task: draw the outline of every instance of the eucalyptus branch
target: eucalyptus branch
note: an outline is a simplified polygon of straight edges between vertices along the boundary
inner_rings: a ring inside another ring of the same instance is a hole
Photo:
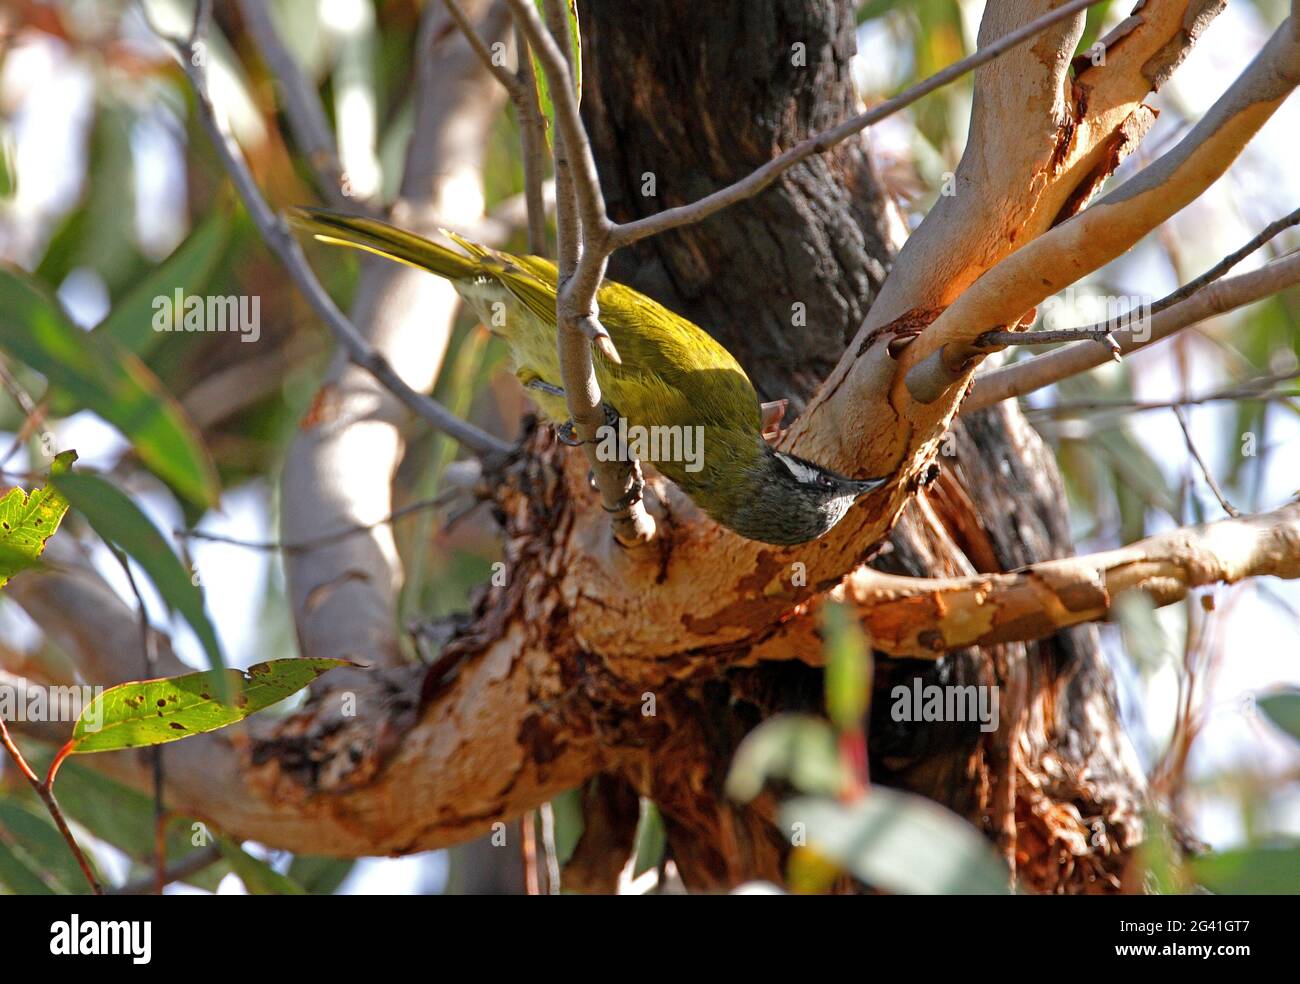
[[[1210,284],[1220,279],[1244,259],[1264,246],[1282,232],[1300,224],[1300,208],[1267,226],[1241,247],[1224,257],[1202,274],[1151,304],[1146,314],[1158,313],[1186,299]],[[997,347],[1051,344],[1091,339],[1105,344],[1117,362],[1122,352],[1114,338],[1114,329],[1103,322],[1091,326],[1067,329],[1019,332],[1002,330],[986,332],[974,341],[977,347]],[[1138,312],[1130,312],[1117,320],[1124,322],[1132,321]]]
[[[19,770],[28,781],[44,804],[72,853],[95,895],[104,895],[104,890],[91,868],[85,855],[75,839],[50,786],[41,780],[30,767],[11,737],[4,719],[0,716],[0,742],[14,761]]]
[[[742,179],[692,203],[672,208],[638,220],[612,226],[608,231],[609,241],[615,247],[626,246],[646,237],[688,224],[696,223],[729,206],[757,195],[793,167],[807,158],[827,151],[852,136],[909,106],[917,100],[1010,51],[1047,28],[1095,4],[1101,0],[1072,0],[1067,3],[1011,32],[890,99],[827,130],[803,140]]]
[[[973,343],[993,326],[1008,324],[1060,289],[1112,260],[1194,200],[1227,169],[1237,155],[1300,81],[1300,43],[1291,20],[1280,26],[1252,61],[1180,143],[1106,197],[998,262],[935,319],[910,349],[905,381],[914,402],[932,405],[950,388],[965,377],[985,352]]]
[[[147,751],[152,772],[154,809],[155,849],[154,861],[155,893],[161,895],[166,882],[165,877],[166,855],[165,832],[166,811],[164,801],[165,777],[163,763],[163,748],[159,745],[153,745]],[[104,539],[105,544],[123,571],[137,606],[138,620],[141,638],[143,679],[158,678],[156,653],[153,633],[144,599],[130,566],[127,556],[113,543]],[[54,781],[52,771],[49,782]]]
[[[251,218],[265,242],[280,259],[298,287],[344,349],[350,361],[364,369],[419,417],[479,455],[505,455],[511,446],[453,414],[441,404],[407,385],[382,355],[369,345],[324,290],[288,227],[266,202],[237,144],[219,123],[207,89],[206,56],[203,47],[204,7],[210,7],[210,0],[204,0],[196,13],[197,33],[182,41],[154,29],[160,38],[171,43],[194,93],[199,121],[208,135],[223,166],[233,182]]]
[[[607,421],[590,344],[594,344],[608,361],[620,362],[616,348],[598,319],[597,293],[611,248],[606,240],[609,223],[587,134],[580,118],[568,56],[558,46],[553,35],[564,35],[563,13],[555,0],[547,0],[548,31],[530,0],[508,0],[518,29],[527,39],[546,72],[557,121],[554,143],[556,191],[558,281],[557,308],[557,342],[562,384],[576,435],[582,442],[606,511],[610,513],[616,540],[625,545],[644,544],[654,537],[655,526],[641,499],[643,484],[638,461],[602,460],[595,451],[599,432]]]
[[[161,875],[164,885],[184,880],[200,872],[221,860],[223,856],[219,848],[211,845],[193,851],[167,865]],[[155,893],[158,887],[156,877],[152,875],[109,890],[106,894],[116,896],[143,895]]]
[[[1184,412],[1181,406],[1176,405],[1171,408],[1184,435],[1186,445],[1190,454],[1196,463],[1215,497],[1228,515],[1235,518],[1241,516],[1241,512],[1231,504],[1224,494],[1206,461],[1201,454],[1192,435]]]
[[[192,529],[175,528],[173,532],[178,537],[237,546],[252,550],[264,552],[304,553],[377,528],[386,525],[406,516],[429,510],[439,509],[461,493],[461,489],[451,489],[431,499],[422,500],[394,510],[385,517],[370,523],[353,525],[325,535],[292,543],[285,543],[277,541],[253,541]]]
[[[321,193],[334,207],[355,209],[359,203],[345,191],[346,180],[336,143],[318,94],[303,74],[294,58],[279,36],[265,0],[239,0],[242,18],[281,94],[285,115],[296,144],[309,163]]]
[[[1300,252],[1275,261],[1257,270],[1219,280],[1152,316],[1141,335],[1127,331],[1118,337],[1121,352],[1126,355],[1157,342],[1185,328],[1215,316],[1263,299],[1300,282]],[[1110,356],[1091,342],[1079,342],[1043,355],[977,376],[960,410],[964,414],[985,408],[995,403],[1029,393],[1104,364]]]
[[[546,149],[545,122],[541,113],[536,79],[528,39],[517,22],[514,29],[518,63],[517,76],[523,94],[516,105],[521,141],[529,248],[532,255],[545,256],[547,252],[545,201],[543,187]]]
[[[546,247],[544,202],[542,192],[545,140],[534,75],[526,37],[517,23],[515,28],[518,68],[514,74],[498,63],[457,0],[442,0],[449,13],[479,59],[504,88],[514,106],[519,124],[527,210],[529,250],[533,255],[545,256]]]

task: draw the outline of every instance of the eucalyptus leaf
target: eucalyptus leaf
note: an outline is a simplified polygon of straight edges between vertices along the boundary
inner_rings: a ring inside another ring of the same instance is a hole
[[[158,298],[171,298],[177,291],[184,296],[197,295],[208,282],[228,242],[231,223],[224,211],[217,210],[193,230],[180,246],[132,288],[94,329],[96,335],[106,336],[128,351],[143,358],[161,339],[179,337],[162,333],[153,328]],[[173,310],[179,318],[179,306],[173,306]]]
[[[246,852],[238,844],[224,838],[217,840],[218,848],[229,863],[232,871],[239,877],[251,895],[303,895],[308,893],[292,879],[278,872],[270,865]]]
[[[582,92],[582,59],[580,27],[576,0],[559,0],[566,22],[569,44],[569,64],[573,79],[576,98],[580,101]],[[539,107],[546,122],[546,139],[550,145],[555,127],[555,111],[547,74],[535,51],[532,55]],[[544,25],[546,23],[545,0],[534,0]]]
[[[773,778],[785,780],[802,792],[834,795],[844,787],[845,777],[833,729],[825,720],[810,715],[782,714],[763,721],[746,736],[735,754],[726,783],[726,793],[739,802],[749,802],[760,793],[766,781]]]
[[[1290,895],[1300,894],[1300,844],[1249,847],[1218,852],[1195,858],[1190,862],[1191,873],[1197,883],[1215,893],[1231,895],[1249,894]]]
[[[74,508],[84,516],[99,535],[134,559],[147,574],[168,606],[181,614],[195,631],[214,670],[220,670],[224,664],[215,630],[207,615],[202,593],[160,532],[131,499],[109,482],[88,473],[70,472],[53,477],[53,481]],[[225,683],[220,680],[216,682],[219,694]]]
[[[348,664],[346,660],[286,658],[254,665],[246,671],[231,669],[193,673],[176,677],[126,683],[103,692],[82,710],[67,749],[70,754],[98,752],[158,745],[229,726],[288,697],[333,668]],[[238,695],[233,704],[222,703],[216,696],[221,677],[229,691]]]
[[[1293,738],[1300,740],[1300,689],[1290,688],[1263,695],[1257,699],[1257,705],[1274,724]]]
[[[662,817],[656,805],[648,799],[642,797],[640,805],[640,815],[635,840],[633,878],[637,877],[658,866],[662,860],[666,851],[667,839]]]
[[[850,614],[850,609],[841,604],[828,604],[823,611],[823,631],[825,639],[826,660],[825,683],[827,712],[833,724],[842,732],[862,730],[868,708],[872,673],[870,652],[860,625]]]
[[[803,831],[809,848],[840,866],[866,884],[895,894],[1008,894],[1008,869],[993,853],[992,845],[962,818],[922,796],[875,785],[852,805],[828,799],[802,798],[783,804],[780,814],[785,831]]]
[[[140,360],[105,334],[86,332],[70,322],[56,302],[25,273],[0,266],[0,347],[20,362],[44,375],[51,388],[63,391],[78,407],[89,409],[119,429],[128,438],[143,463],[190,501],[202,506],[215,506],[220,491],[214,466],[194,426],[150,370]]]
[[[52,484],[28,492],[14,487],[0,499],[0,586],[6,584],[15,574],[38,565],[47,540],[56,532],[68,507],[67,499]],[[63,473],[76,458],[75,452],[64,452],[56,458],[53,473]]]
[[[12,798],[0,798],[0,825],[8,835],[7,840],[11,851],[18,855],[61,894],[90,894],[90,887],[67,843],[48,816],[38,813]]]

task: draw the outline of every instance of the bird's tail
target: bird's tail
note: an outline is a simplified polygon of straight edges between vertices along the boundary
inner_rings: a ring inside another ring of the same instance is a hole
[[[323,242],[346,246],[365,251],[430,272],[453,281],[470,279],[483,272],[482,260],[471,257],[380,221],[325,209],[306,207],[288,209],[287,216],[291,224]]]

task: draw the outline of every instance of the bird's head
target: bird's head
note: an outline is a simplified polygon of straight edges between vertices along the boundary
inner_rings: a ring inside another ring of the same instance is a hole
[[[727,525],[747,538],[777,545],[794,545],[820,538],[839,522],[858,498],[885,485],[888,480],[884,478],[859,480],[851,479],[797,456],[773,450],[764,441],[750,486],[751,493],[733,507]]]

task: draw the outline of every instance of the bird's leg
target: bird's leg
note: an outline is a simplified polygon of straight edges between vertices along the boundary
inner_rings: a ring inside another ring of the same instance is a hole
[[[568,420],[556,427],[557,438],[564,444],[568,446],[579,446],[583,443],[576,435],[573,420]],[[540,379],[533,379],[526,383],[526,388],[533,389],[551,396],[564,399],[566,394],[562,388],[546,382]],[[604,413],[606,426],[616,428],[621,414],[607,403],[602,403],[602,408]]]

